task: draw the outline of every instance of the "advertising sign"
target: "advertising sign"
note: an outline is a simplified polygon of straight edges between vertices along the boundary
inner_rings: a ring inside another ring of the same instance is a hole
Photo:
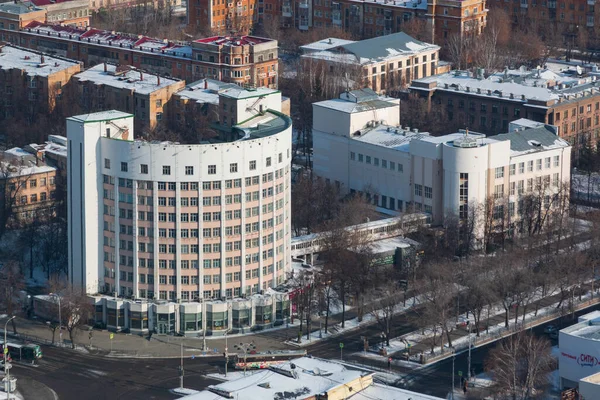
[[[584,334],[574,335],[563,332],[560,332],[559,337],[559,358],[558,356],[560,377],[569,380],[573,382],[577,382],[581,379],[596,373],[600,372],[600,340],[596,340]]]

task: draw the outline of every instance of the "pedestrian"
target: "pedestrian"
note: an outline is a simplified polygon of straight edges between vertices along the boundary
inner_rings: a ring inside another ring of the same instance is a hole
[[[466,380],[464,380],[463,387],[463,392],[466,396],[466,394],[468,390],[468,381]]]

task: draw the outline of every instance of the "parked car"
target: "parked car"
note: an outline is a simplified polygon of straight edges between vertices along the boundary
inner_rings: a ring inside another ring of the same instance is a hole
[[[557,332],[557,327],[553,325],[547,325],[544,329],[544,333],[547,334],[552,334]]]

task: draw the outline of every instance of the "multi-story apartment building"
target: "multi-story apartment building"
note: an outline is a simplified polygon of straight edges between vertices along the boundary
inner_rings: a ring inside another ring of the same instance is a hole
[[[330,72],[336,72],[337,76],[346,76],[350,79],[357,81],[377,92],[384,92],[397,89],[409,83],[414,79],[425,77],[439,73],[438,69],[439,53],[440,47],[419,41],[402,32],[356,42],[338,39],[326,39],[300,47],[303,53],[302,58],[303,63],[324,63]]]
[[[279,23],[283,28],[295,27],[300,30],[308,30],[314,27],[336,27],[352,33],[354,36],[367,38],[381,36],[406,30],[407,24],[420,24],[428,36],[426,40],[443,46],[446,39],[454,34],[478,34],[486,23],[487,11],[485,0],[411,0],[407,1],[395,0],[375,0],[371,1],[355,0],[284,0],[278,1],[270,0],[231,2],[223,0],[197,0],[188,2],[188,24],[195,26],[209,26],[217,31],[229,32],[236,24],[235,20],[243,18],[245,27],[258,23],[263,24]]]
[[[594,1],[588,0],[576,0],[565,2],[550,1],[522,0],[520,2],[511,4],[498,0],[491,0],[487,3],[491,9],[501,9],[505,11],[515,23],[521,23],[534,24],[537,26],[549,26],[566,36],[571,42],[577,34],[579,30],[588,30],[590,34],[596,34],[597,23],[600,19],[599,10]]]
[[[210,29],[212,33],[224,35],[234,33],[238,35],[248,35],[252,30],[253,26],[258,20],[259,2],[261,10],[264,8],[262,0],[258,1],[254,0],[195,0],[187,2],[187,9],[188,25],[197,28],[201,27]]]
[[[47,11],[41,7],[37,7],[34,3],[27,1],[22,2],[18,1],[14,2],[10,2],[0,3],[0,29],[5,30],[17,31],[34,21],[46,22],[46,15]]]
[[[247,87],[257,87],[266,86],[277,89],[278,79],[278,48],[276,40],[252,36],[230,37],[216,37],[201,39],[191,42],[173,42],[112,32],[90,28],[86,29],[32,22],[20,30],[3,29],[0,24],[0,40],[80,61],[87,67],[104,62],[129,65],[165,76],[171,76],[191,82],[204,78],[208,78],[235,83]]]
[[[220,135],[204,144],[152,143],[134,139],[133,115],[114,111],[72,117],[67,120],[68,155],[69,275],[73,285],[84,287],[87,292],[150,299],[188,302],[200,299],[231,298],[258,293],[281,284],[290,268],[290,199],[291,119],[280,112],[281,96],[278,91],[259,97],[247,97],[241,87],[236,95],[220,98],[221,124],[216,128]],[[262,307],[262,302],[241,301],[205,303],[203,323],[214,331],[228,328],[232,318],[234,326],[237,307]],[[150,305],[111,300],[100,313],[109,326],[117,328],[125,327],[126,322],[112,319],[110,313],[147,312]],[[197,303],[180,309],[181,313],[193,312],[195,319],[202,311],[201,305]],[[260,326],[273,322],[259,319],[269,310],[252,315]],[[176,303],[159,306],[175,314]],[[284,299],[269,299],[273,311]],[[196,324],[190,331],[197,333],[202,329]],[[218,309],[219,319],[208,316]],[[175,315],[166,319],[174,324]]]
[[[28,116],[32,117],[39,113],[47,114],[52,112],[56,106],[57,100],[62,94],[73,75],[81,71],[81,66],[78,62],[60,57],[47,56],[38,52],[9,45],[0,46],[0,68],[2,72],[0,76],[0,96],[3,106],[0,112],[0,120],[24,113]]]
[[[92,13],[89,0],[32,0],[33,4],[40,8],[45,9],[47,13],[45,21],[39,21],[55,24],[61,24],[74,26],[82,28],[89,26]]]
[[[594,76],[590,77],[567,76],[539,70],[533,71],[508,71],[485,78],[481,70],[478,77],[462,70],[415,80],[411,83],[410,92],[445,108],[449,121],[487,134],[495,134],[507,131],[511,121],[523,118],[557,126],[557,134],[562,138],[566,139],[573,145],[590,140],[596,142],[600,137],[600,83]]]
[[[513,125],[510,133],[488,137],[482,134],[463,131],[437,137],[398,125],[399,104],[395,100],[374,96],[373,92],[363,90],[343,93],[340,98],[313,103],[313,124],[314,172],[339,187],[342,193],[365,193],[377,206],[402,212],[409,210],[423,211],[431,214],[434,223],[441,224],[447,214],[466,215],[469,204],[486,204],[488,198],[503,199],[497,202],[514,220],[519,218],[519,196],[536,191],[541,185],[549,196],[570,182],[570,144],[558,137],[554,126],[528,121]]]
[[[74,94],[73,98],[76,102],[75,107],[86,113],[111,109],[134,113],[137,127],[154,129],[166,113],[166,107],[173,94],[186,86],[184,81],[171,79],[147,73],[129,66],[120,66],[104,63],[95,66],[74,76],[72,87]]]
[[[3,205],[0,213],[8,212],[7,220],[9,226],[17,226],[42,220],[51,216],[54,212],[56,193],[56,181],[57,171],[56,167],[47,164],[41,159],[20,148],[13,148],[0,153],[0,200]]]

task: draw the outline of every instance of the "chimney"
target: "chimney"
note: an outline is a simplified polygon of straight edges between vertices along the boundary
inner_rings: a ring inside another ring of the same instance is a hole
[[[140,69],[140,80],[143,81],[143,73]]]
[[[204,89],[208,89],[208,83],[206,78],[204,81]]]
[[[328,40],[328,44],[332,44],[332,40],[330,37]]]
[[[42,54],[40,57],[40,62],[42,65],[45,61],[44,57]]]
[[[160,86],[160,77],[161,76],[157,75],[157,86]]]
[[[107,64],[108,63],[104,62],[104,71],[106,74],[107,70]]]

